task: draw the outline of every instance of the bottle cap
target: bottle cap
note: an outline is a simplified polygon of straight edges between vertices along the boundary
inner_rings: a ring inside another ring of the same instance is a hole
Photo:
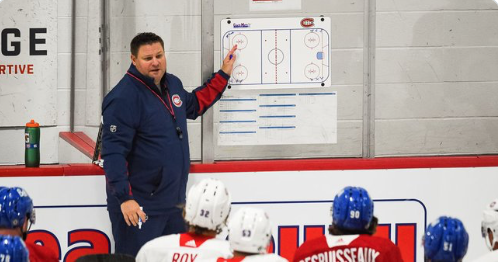
[[[30,122],[26,123],[26,127],[39,127],[39,123],[36,122],[32,119]]]

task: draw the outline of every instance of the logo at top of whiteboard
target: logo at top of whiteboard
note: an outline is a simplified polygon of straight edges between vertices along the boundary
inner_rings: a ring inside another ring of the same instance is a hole
[[[234,23],[233,26],[235,28],[246,28],[250,27],[250,23]]]
[[[314,19],[312,18],[306,18],[302,19],[300,23],[302,27],[310,27],[314,26]]]

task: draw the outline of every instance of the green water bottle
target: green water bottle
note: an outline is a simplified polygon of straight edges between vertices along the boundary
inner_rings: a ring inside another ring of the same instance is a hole
[[[37,123],[33,120],[29,121],[31,122],[26,123],[25,132],[25,167],[39,167],[40,161],[40,151],[39,147],[40,139],[40,130],[39,123]]]

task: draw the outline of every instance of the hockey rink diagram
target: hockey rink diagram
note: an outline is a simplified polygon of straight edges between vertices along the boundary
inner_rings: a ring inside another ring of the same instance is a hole
[[[312,87],[319,87],[330,86],[330,23],[324,22],[322,27],[298,28],[281,28],[287,25],[291,26],[296,23],[282,21],[282,25],[271,28],[251,29],[249,28],[263,22],[256,18],[257,22],[239,24],[251,27],[231,28],[223,33],[221,43],[222,57],[224,57],[233,46],[237,44],[237,59],[229,83],[233,87],[252,89],[265,88]],[[278,22],[268,22],[263,25],[278,25]],[[230,23],[236,26],[236,22]]]

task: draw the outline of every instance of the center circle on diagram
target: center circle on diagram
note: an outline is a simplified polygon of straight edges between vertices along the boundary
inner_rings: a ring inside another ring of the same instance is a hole
[[[270,51],[268,54],[268,59],[271,64],[276,65],[280,64],[283,60],[284,58],[284,54],[281,49],[276,48],[271,50]]]

